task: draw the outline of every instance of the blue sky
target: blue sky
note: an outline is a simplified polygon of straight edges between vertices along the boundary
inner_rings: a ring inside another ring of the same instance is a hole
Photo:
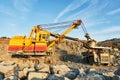
[[[86,27],[88,32],[91,36],[93,38],[98,41],[100,41],[113,38],[120,38],[120,0],[0,0],[0,34],[1,38],[3,36],[11,37],[15,35],[29,35],[31,30],[33,27],[34,26],[40,24],[51,23],[67,21],[79,19],[81,19]],[[81,39],[85,39],[84,36],[84,34],[81,28],[80,28],[72,31],[69,35],[69,36],[76,37]]]

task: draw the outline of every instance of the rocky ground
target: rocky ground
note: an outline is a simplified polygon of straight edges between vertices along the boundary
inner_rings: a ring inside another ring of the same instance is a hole
[[[89,65],[84,62],[82,55],[81,57],[82,52],[85,52],[86,50],[81,43],[70,41],[66,41],[61,44],[57,45],[56,45],[55,49],[55,53],[52,57],[54,63],[50,64],[44,63],[44,57],[39,58],[39,57],[35,59],[38,59],[38,61],[32,60],[32,61],[27,58],[11,58],[11,55],[7,53],[7,44],[1,44],[0,47],[0,80],[120,80],[120,66],[115,66],[117,67],[111,66],[105,66],[103,65],[99,66]]]

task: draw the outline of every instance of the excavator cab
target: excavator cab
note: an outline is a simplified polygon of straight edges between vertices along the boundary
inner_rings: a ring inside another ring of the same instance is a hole
[[[38,35],[37,33],[36,36],[36,40],[41,42],[45,42],[49,39],[50,33],[45,31],[39,31]]]

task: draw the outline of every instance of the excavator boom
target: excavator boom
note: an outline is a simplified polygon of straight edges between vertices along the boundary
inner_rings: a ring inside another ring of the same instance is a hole
[[[74,29],[78,27],[82,22],[81,20],[77,20],[77,22],[73,23],[74,24],[69,27],[71,28],[69,28],[58,37],[48,46],[48,49],[53,46],[57,43],[60,43],[63,38],[65,38],[66,35]],[[53,34],[52,34],[52,35],[56,36]]]

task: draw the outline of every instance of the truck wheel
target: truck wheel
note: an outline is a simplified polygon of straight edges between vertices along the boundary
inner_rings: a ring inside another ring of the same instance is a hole
[[[89,58],[89,64],[92,65],[94,64],[94,58],[95,57],[91,56]]]

